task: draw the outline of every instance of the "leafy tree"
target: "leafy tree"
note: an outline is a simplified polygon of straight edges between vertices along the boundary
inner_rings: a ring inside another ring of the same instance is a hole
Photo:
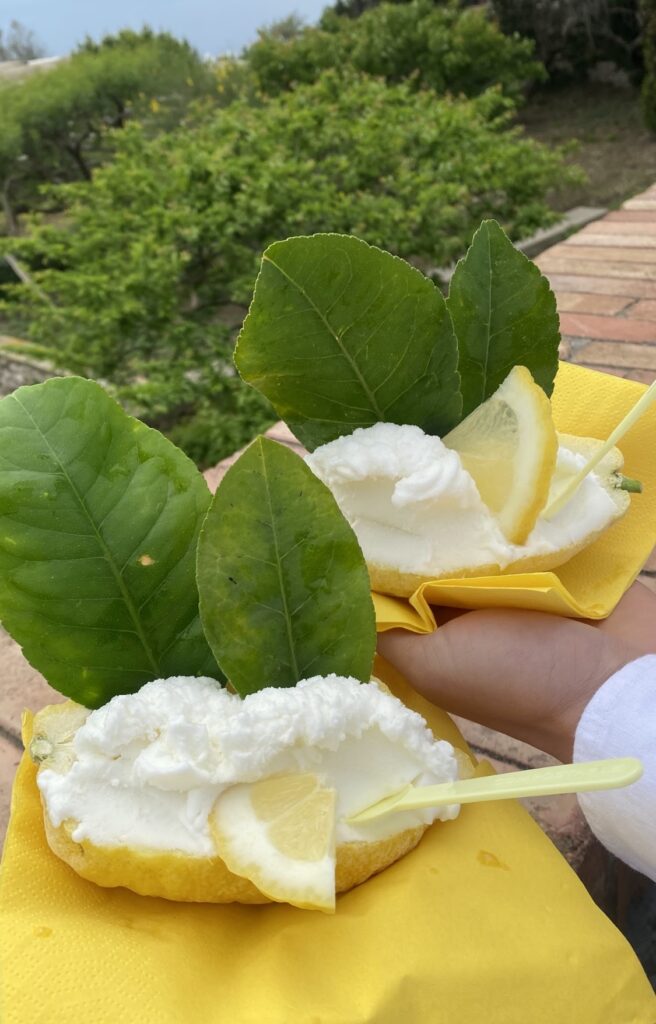
[[[338,16],[330,9],[323,17],[320,28],[302,28],[289,38],[264,31],[244,55],[265,93],[274,95],[299,83],[311,83],[327,68],[355,70],[384,78],[389,84],[409,79],[417,87],[429,87],[439,93],[452,92],[472,96],[495,84],[500,84],[506,94],[518,96],[527,82],[543,77],[543,70],[533,57],[533,44],[516,36],[504,36],[483,9],[461,10],[455,2],[436,6],[432,0],[414,0],[406,3],[383,3],[363,13],[356,19]]]
[[[8,31],[0,30],[0,61],[26,61],[45,56],[45,51],[38,41],[34,32],[16,20],[11,20]]]
[[[351,59],[356,67],[367,73],[380,76],[389,82],[411,79],[440,93],[449,92],[473,96],[493,85],[499,85],[507,95],[518,96],[527,82],[542,77],[541,67],[533,58],[533,45],[517,37],[504,36],[481,8],[462,11],[452,4],[437,9],[431,0],[414,0],[406,4],[382,4],[356,21],[351,30]]]
[[[516,32],[535,41],[536,54],[545,65],[551,78],[585,77],[590,68],[601,61],[612,60],[638,79],[642,68],[642,38],[639,0],[510,0],[491,0],[503,32]]]
[[[303,19],[298,15],[294,13],[267,26],[258,32],[259,37],[266,36],[284,41],[288,41],[297,37],[303,30],[305,26]]]
[[[367,11],[379,6],[383,2],[389,2],[399,4],[409,3],[413,0],[335,0],[337,1],[325,9],[321,20],[330,19],[333,15],[357,18]],[[480,4],[480,0],[460,0],[460,7],[476,6]],[[433,4],[437,6],[444,5],[452,0],[432,0]]]
[[[373,8],[379,5],[382,0],[338,0],[328,9],[328,13],[334,13],[340,16],[345,16],[353,18],[361,16],[364,12]]]
[[[650,130],[656,133],[656,0],[641,0],[641,9],[644,37],[644,52],[645,76],[642,86],[641,100],[644,120]]]
[[[55,201],[66,209],[64,225],[34,223],[27,236],[12,241],[12,250],[28,267],[40,291],[18,285],[10,289],[3,313],[11,319],[28,316],[28,336],[51,353],[57,365],[111,381],[133,410],[163,428],[199,462],[211,463],[246,441],[272,415],[259,397],[241,384],[231,371],[231,340],[221,312],[226,303],[248,303],[262,249],[278,238],[321,231],[350,232],[423,265],[444,265],[460,255],[483,216],[495,216],[515,239],[550,220],[545,193],[564,173],[559,153],[525,138],[519,128],[508,127],[514,106],[494,90],[472,100],[438,99],[430,90],[416,91],[407,83],[388,86],[377,78],[328,72],[315,82],[257,106],[241,100],[155,138],[137,122],[114,134],[115,160],[95,171],[92,180],[54,188]]]
[[[196,50],[185,40],[181,40],[167,32],[155,32],[149,25],[145,25],[138,31],[125,28],[114,34],[107,34],[98,41],[89,36],[78,46],[76,52],[98,54],[108,50],[137,50],[146,45],[156,45],[162,61],[167,57],[178,61],[183,53],[189,62],[195,66],[199,59]]]
[[[269,96],[275,96],[300,84],[312,84],[325,70],[343,68],[349,64],[345,42],[347,37],[342,28],[343,19],[335,19],[329,31],[310,27],[302,29],[291,38],[283,38],[265,29],[258,31],[258,40],[245,51],[244,58],[255,78],[259,89]]]
[[[357,18],[367,11],[379,6],[383,0],[336,0],[336,2],[326,9],[322,18],[329,18],[334,14],[341,17],[344,16],[352,18]],[[388,0],[388,2],[397,3],[401,4],[411,2],[411,0]],[[433,4],[443,4],[446,0],[433,0]]]
[[[107,130],[123,126],[130,117],[155,113],[162,127],[178,122],[190,99],[215,87],[213,75],[190,46],[166,35],[123,33],[110,42],[106,40],[94,48],[88,43],[70,59],[43,75],[36,75],[20,83],[5,86],[2,91],[3,118],[0,128],[0,187],[8,223],[16,222],[14,211],[36,203],[39,187],[42,183],[90,179],[93,168],[111,152]]]

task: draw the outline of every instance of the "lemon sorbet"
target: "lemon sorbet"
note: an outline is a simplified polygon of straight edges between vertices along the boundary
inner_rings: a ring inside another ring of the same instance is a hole
[[[32,755],[39,764],[38,779],[51,847],[86,877],[100,884],[124,884],[146,894],[218,902],[235,899],[234,875],[251,882],[236,897],[250,903],[267,898],[330,911],[335,905],[335,892],[356,885],[413,847],[433,820],[455,818],[459,807],[397,812],[370,823],[348,824],[349,816],[411,783],[428,784],[451,781],[458,777],[458,760],[451,744],[434,738],[423,719],[379,685],[333,675],[308,679],[291,688],[265,688],[242,699],[209,679],[179,678],[151,681],[135,694],[118,696],[93,713],[73,704],[55,705],[36,716]],[[196,896],[195,873],[204,877],[202,896]],[[211,862],[218,867],[212,879]]]
[[[561,564],[594,539],[629,507],[630,495],[620,487],[622,479],[618,471],[624,461],[618,449],[611,450],[598,465],[597,472],[588,474],[562,509],[549,519],[543,513],[603,442],[555,433],[549,401],[524,367],[515,367],[494,395],[442,439],[425,433],[418,426],[381,423],[352,432],[316,449],[305,459],[312,470],[330,489],[357,536],[367,561],[373,588],[409,596],[424,579],[441,579],[549,569]]]

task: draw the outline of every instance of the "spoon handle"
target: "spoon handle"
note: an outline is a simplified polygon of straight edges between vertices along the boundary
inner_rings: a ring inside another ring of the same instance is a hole
[[[543,518],[550,519],[560,511],[573,495],[582,481],[598,464],[602,459],[618,442],[637,420],[656,400],[656,381],[654,381],[638,401],[615,428],[606,441],[585,464],[571,479],[560,493],[549,505],[542,514]]]
[[[635,782],[642,774],[642,764],[637,758],[628,757],[553,766],[468,779],[450,783],[419,787],[410,786],[366,808],[349,818],[350,824],[373,820],[389,813],[405,810],[505,799],[619,788]]]

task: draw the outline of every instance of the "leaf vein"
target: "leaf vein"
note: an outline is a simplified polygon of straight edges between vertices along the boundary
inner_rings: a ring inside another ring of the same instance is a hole
[[[375,397],[371,391],[357,364],[348,350],[343,344],[341,336],[329,322],[324,314],[299,283],[292,278],[287,272],[270,258],[265,256],[278,271],[284,277],[293,285],[306,300],[310,309],[317,315],[324,324],[327,330],[336,343],[345,358],[352,367],[357,377],[363,392],[368,400],[372,411],[378,416],[383,416]]]
[[[272,534],[278,579],[283,605],[283,614],[285,621],[291,662],[296,682],[300,679],[296,657],[291,617],[289,613],[289,607],[279,550],[279,543],[266,462],[266,454],[263,448],[261,454],[262,469],[269,514],[272,526]]]
[[[14,396],[25,414],[32,423],[37,433],[41,436],[56,462],[62,468],[62,472],[71,490],[90,522],[100,548],[108,564],[118,586],[131,619],[134,623],[141,644],[154,672],[158,672],[157,661],[145,635],[131,596],[118,571],[111,552],[97,528],[90,510],[70,475],[63,466],[56,451],[27,408]]]

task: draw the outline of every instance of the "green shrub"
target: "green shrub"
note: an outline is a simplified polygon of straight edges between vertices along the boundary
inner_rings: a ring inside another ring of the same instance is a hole
[[[326,68],[349,69],[384,78],[389,84],[409,80],[417,87],[429,87],[440,93],[449,92],[473,96],[498,83],[507,95],[518,96],[527,82],[541,78],[544,70],[533,58],[532,42],[503,35],[482,9],[462,10],[453,2],[437,8],[431,0],[413,0],[405,4],[384,3],[354,19],[327,12],[320,28],[305,28],[287,37],[275,32],[261,31],[259,40],[247,50],[245,56],[265,93],[275,95],[298,84],[313,82]]]
[[[310,27],[302,29],[292,37],[286,39],[273,31],[263,29],[258,32],[258,40],[245,51],[244,59],[254,76],[259,90],[272,97],[295,86],[311,84],[326,70],[344,65],[344,37],[340,31],[326,31]]]
[[[565,174],[558,151],[540,146],[509,125],[513,104],[493,91],[471,100],[437,99],[431,91],[414,92],[408,84],[388,86],[378,79],[327,73],[314,84],[287,93],[259,107],[239,101],[199,122],[153,138],[138,124],[129,125],[115,137],[116,159],[94,173],[93,180],[54,188],[55,200],[67,210],[62,226],[35,223],[25,237],[10,242],[50,301],[42,300],[36,290],[15,285],[3,307],[6,317],[30,316],[29,338],[51,350],[58,365],[111,381],[136,412],[167,429],[200,463],[214,462],[243,442],[271,413],[231,375],[229,333],[217,313],[225,302],[248,303],[261,252],[271,241],[291,235],[327,231],[351,233],[419,263],[443,265],[460,256],[483,216],[494,216],[515,239],[550,221],[545,192]]]
[[[193,110],[187,111],[187,117],[192,116],[204,107],[206,111],[217,105],[223,107],[227,106],[237,100],[242,100],[257,106],[261,101],[258,81],[252,70],[244,60],[230,56],[222,56],[213,64],[213,73],[215,81],[215,87],[211,96],[207,97],[205,104],[196,104]]]

